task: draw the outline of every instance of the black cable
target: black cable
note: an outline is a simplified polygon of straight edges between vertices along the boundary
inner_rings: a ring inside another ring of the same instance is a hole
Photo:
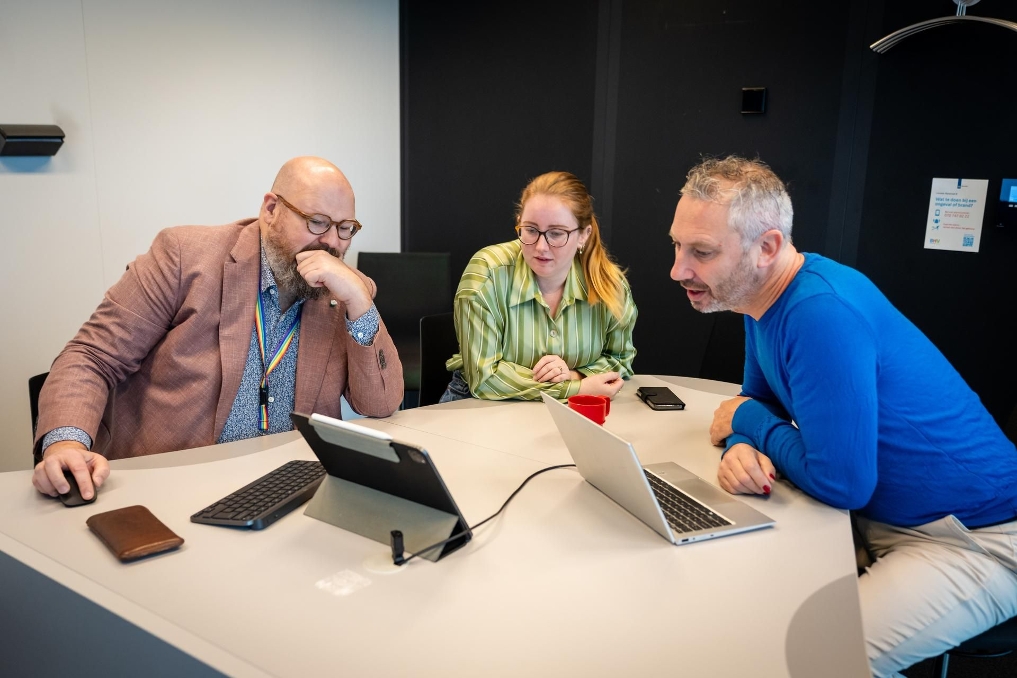
[[[462,537],[470,533],[499,515],[530,480],[539,475],[549,471],[567,468],[574,468],[576,464],[564,464],[543,468],[528,476],[512,494],[507,498],[498,511],[471,527],[446,539],[426,547],[404,558],[402,546],[402,533],[397,530],[392,530],[393,563],[400,566],[422,554],[444,545],[449,542]]]

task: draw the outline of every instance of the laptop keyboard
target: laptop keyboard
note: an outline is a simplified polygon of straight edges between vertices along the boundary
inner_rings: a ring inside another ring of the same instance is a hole
[[[683,533],[732,525],[733,523],[715,513],[706,506],[689,497],[653,474],[644,470],[648,480],[668,523],[675,532]]]
[[[294,460],[285,464],[191,516],[191,521],[197,523],[257,529],[263,529],[311,498],[323,479],[325,472],[319,461]]]

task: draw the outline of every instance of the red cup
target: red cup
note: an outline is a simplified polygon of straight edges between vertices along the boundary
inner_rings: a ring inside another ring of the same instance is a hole
[[[609,397],[600,395],[576,395],[568,398],[568,407],[585,416],[599,425],[603,425],[610,412],[611,401]]]

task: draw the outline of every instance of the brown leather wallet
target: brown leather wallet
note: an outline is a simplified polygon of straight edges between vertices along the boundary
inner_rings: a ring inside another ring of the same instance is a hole
[[[93,515],[85,521],[88,526],[120,561],[128,561],[179,547],[185,541],[173,532],[144,506],[136,505]]]

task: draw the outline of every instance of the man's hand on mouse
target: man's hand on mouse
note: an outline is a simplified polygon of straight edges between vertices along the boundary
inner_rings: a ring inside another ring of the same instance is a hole
[[[94,496],[95,488],[101,487],[110,474],[108,462],[103,456],[89,451],[78,441],[62,441],[50,445],[43,456],[43,460],[36,465],[32,481],[38,491],[53,497],[68,493],[70,488],[63,472],[65,468],[72,473],[77,481],[83,499],[90,499]]]

